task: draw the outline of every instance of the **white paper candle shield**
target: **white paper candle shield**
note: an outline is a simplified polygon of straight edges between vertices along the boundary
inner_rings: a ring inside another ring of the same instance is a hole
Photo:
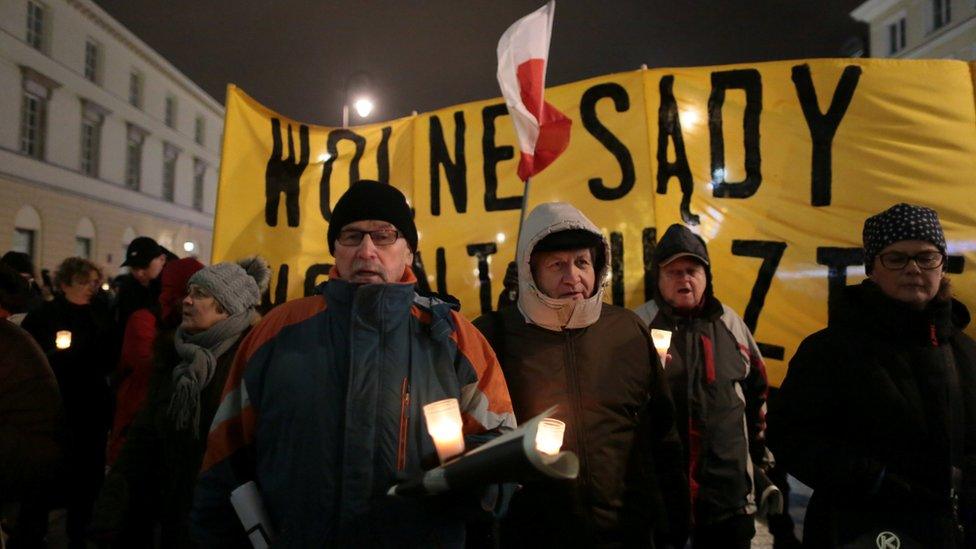
[[[72,333],[67,330],[61,330],[56,333],[56,339],[55,343],[57,349],[68,349],[71,345],[72,337]]]
[[[666,358],[670,345],[672,335],[671,331],[655,329],[651,329],[651,333],[654,345],[658,353],[662,363],[662,365],[666,363]]]
[[[549,418],[541,420],[536,434],[535,441],[536,449],[540,452],[547,455],[554,456],[558,454],[563,443],[565,428],[565,423],[561,421]]]
[[[434,442],[440,462],[443,463],[452,458],[463,453],[465,448],[462,430],[462,420],[457,399],[451,398],[424,405],[423,409],[428,431]]]

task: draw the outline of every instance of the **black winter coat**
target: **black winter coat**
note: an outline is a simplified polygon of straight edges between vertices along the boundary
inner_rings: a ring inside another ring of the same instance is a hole
[[[527,485],[513,497],[510,514],[503,524],[502,541],[505,546],[653,546],[653,537],[683,540],[687,534],[689,498],[681,461],[681,445],[674,427],[673,407],[666,381],[650,336],[636,315],[627,310],[604,303],[599,320],[589,327],[555,332],[526,322],[516,306],[480,317],[475,323],[498,354],[518,421],[527,421],[553,405],[559,406],[555,416],[566,423],[563,449],[575,452],[580,460],[579,477],[573,481],[542,481]]]
[[[240,341],[249,331],[242,332],[236,343],[218,357],[214,375],[210,383],[200,391],[200,413],[195,435],[193,426],[178,431],[168,409],[174,388],[173,371],[180,361],[174,346],[174,330],[168,329],[158,333],[154,349],[155,368],[145,403],[129,429],[126,442],[106,481],[97,503],[92,529],[98,536],[113,539],[118,547],[135,547],[145,545],[156,524],[161,526],[161,547],[182,548],[196,547],[189,537],[189,514],[192,504],[193,492],[206,448],[207,436]]]
[[[849,286],[833,310],[826,329],[805,338],[792,360],[786,378],[770,408],[767,436],[769,445],[786,470],[814,489],[805,522],[805,544],[818,547],[873,542],[886,529],[902,537],[902,546],[953,547],[960,543],[950,490],[953,465],[961,472],[961,521],[972,527],[971,513],[976,505],[976,343],[961,331],[969,323],[969,313],[960,302],[936,299],[923,311],[914,311],[884,295],[875,284],[868,280],[857,286]]]

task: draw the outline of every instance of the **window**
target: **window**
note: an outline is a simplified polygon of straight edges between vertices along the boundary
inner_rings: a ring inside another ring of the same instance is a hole
[[[176,126],[177,109],[176,96],[168,95],[165,101],[165,124],[171,128],[175,128]]]
[[[99,45],[91,39],[87,39],[85,45],[85,50],[84,73],[85,78],[92,82],[98,83],[98,77],[100,50]]]
[[[203,207],[205,180],[207,165],[202,159],[194,159],[194,176],[193,199],[193,207],[199,211],[203,211]]]
[[[23,154],[39,159],[43,159],[46,134],[47,99],[26,91],[23,93],[21,128],[21,145],[20,149]]]
[[[164,146],[163,174],[162,189],[162,197],[169,202],[173,202],[175,197],[175,189],[176,165],[179,153],[179,148],[167,143]]]
[[[27,254],[31,259],[33,263],[35,259],[35,252],[36,232],[35,230],[16,227],[14,231],[12,247],[11,250]]]
[[[197,116],[195,122],[195,140],[197,144],[201,145],[201,146],[205,144],[205,121],[203,116]]]
[[[127,134],[125,184],[128,188],[139,190],[141,183],[141,166],[143,145],[146,133],[135,125],[129,123]]]
[[[80,164],[82,172],[91,177],[98,177],[99,173],[100,147],[102,122],[108,113],[105,109],[89,101],[82,99],[81,146],[81,157]]]
[[[91,239],[86,237],[76,236],[75,239],[75,256],[87,259],[91,259],[91,253],[92,243]]]
[[[142,108],[143,102],[143,76],[139,73],[134,71],[130,73],[129,84],[129,103],[138,108]]]
[[[888,33],[888,55],[892,55],[902,50],[906,47],[906,17],[902,17],[887,25]]]
[[[934,31],[943,27],[951,22],[951,0],[931,0],[932,10],[932,23],[931,30]]]
[[[45,43],[45,35],[46,11],[43,5],[34,1],[27,1],[27,17],[26,40],[28,44],[36,49],[44,51]]]
[[[20,139],[20,153],[39,159],[44,159],[46,138],[48,102],[53,90],[61,85],[31,68],[21,65],[22,79],[22,89]]]

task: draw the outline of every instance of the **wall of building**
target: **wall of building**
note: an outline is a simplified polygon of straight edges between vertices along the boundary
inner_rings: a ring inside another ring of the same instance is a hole
[[[50,267],[74,251],[74,234],[77,218],[86,217],[93,221],[98,232],[93,260],[116,263],[123,230],[130,226],[138,235],[170,237],[180,256],[184,239],[194,241],[199,248],[194,252],[208,260],[216,199],[223,107],[184,75],[90,0],[45,0],[45,40],[40,52],[27,43],[27,0],[0,0],[0,200],[0,253],[10,247],[14,218],[21,205],[29,204],[41,212],[45,229],[37,247],[39,267]],[[20,140],[24,77],[22,67],[28,67],[59,84],[49,96],[44,158],[40,160],[21,154]],[[97,178],[82,173],[81,130],[84,99],[108,111],[102,124]],[[125,186],[127,128],[130,123],[145,131],[140,188],[136,191]],[[178,148],[175,191],[172,202],[163,197],[163,160],[166,143]],[[99,66],[95,83],[85,78],[85,43],[91,39],[99,45]],[[202,208],[194,208],[194,160],[206,163]],[[129,104],[129,76],[134,70],[142,76],[143,101],[140,107]],[[165,123],[166,97],[176,98],[176,120],[172,128]],[[196,118],[203,118],[205,130],[202,144],[195,142]]]
[[[874,57],[919,58],[952,58],[966,60],[976,60],[976,0],[950,0],[951,21],[941,28],[933,29],[933,0],[868,0],[851,13],[854,18],[869,23],[871,36],[870,43],[870,53]],[[888,25],[905,16],[906,24],[905,47],[894,53],[890,53]]]
[[[108,274],[115,274],[123,260],[124,246],[128,241],[127,234],[151,236],[181,257],[196,256],[206,263],[210,256],[211,231],[147,213],[119,208],[84,196],[0,177],[0,250],[10,249],[14,231],[14,219],[24,207],[30,207],[38,212],[40,219],[37,247],[40,252],[36,267],[54,269],[62,259],[75,255],[75,233],[83,219],[91,220],[96,232],[92,244],[92,259],[105,267]],[[196,248],[191,254],[183,250],[183,242],[194,242]]]

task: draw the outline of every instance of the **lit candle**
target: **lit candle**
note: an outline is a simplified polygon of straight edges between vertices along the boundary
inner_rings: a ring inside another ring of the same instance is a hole
[[[72,333],[67,330],[61,330],[56,333],[56,339],[55,343],[57,349],[68,349],[71,345]]]
[[[431,403],[423,406],[423,410],[427,425],[427,429],[433,440],[440,462],[443,463],[452,458],[463,453],[465,448],[462,430],[462,420],[457,399],[452,398]]]
[[[565,423],[561,421],[549,418],[542,420],[539,424],[535,439],[536,449],[540,452],[547,455],[554,456],[558,454],[561,448],[563,441],[565,429]]]
[[[654,345],[659,355],[663,367],[666,364],[666,359],[670,345],[672,335],[671,331],[655,329],[651,329],[651,333]]]

